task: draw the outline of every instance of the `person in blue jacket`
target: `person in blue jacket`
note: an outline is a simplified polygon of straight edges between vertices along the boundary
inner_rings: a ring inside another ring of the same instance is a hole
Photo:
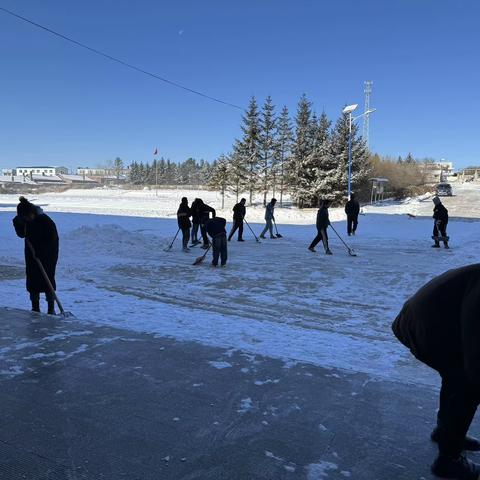
[[[277,201],[275,198],[272,198],[270,202],[267,204],[265,212],[265,218],[266,224],[264,229],[260,235],[260,238],[265,239],[265,233],[269,230],[271,240],[276,238],[274,234],[273,233],[273,223],[275,220],[274,213],[275,205]]]

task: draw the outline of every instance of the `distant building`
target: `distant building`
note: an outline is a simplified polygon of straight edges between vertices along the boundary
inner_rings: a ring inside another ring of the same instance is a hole
[[[425,179],[425,183],[436,183],[445,182],[454,173],[454,169],[453,162],[439,161],[441,162],[427,162],[420,164],[420,167]]]
[[[105,176],[110,175],[111,171],[111,169],[101,168],[79,167],[78,167],[76,171],[76,174],[82,176],[96,176],[101,177]]]
[[[23,167],[18,167],[14,169],[15,174],[18,175],[29,176],[34,175],[49,176],[53,176],[61,174],[68,174],[68,170],[66,167],[56,166],[32,166],[28,167],[22,166]]]

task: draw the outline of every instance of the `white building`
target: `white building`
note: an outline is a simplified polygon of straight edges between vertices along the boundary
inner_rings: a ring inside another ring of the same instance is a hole
[[[52,166],[32,166],[28,167],[17,167],[15,170],[15,174],[18,175],[28,176],[32,175],[49,176],[54,176],[60,174],[68,174],[68,170],[66,167]]]
[[[439,161],[441,162],[426,162],[420,165],[423,173],[425,177],[425,181],[429,183],[438,183],[446,181],[454,172],[453,162]]]

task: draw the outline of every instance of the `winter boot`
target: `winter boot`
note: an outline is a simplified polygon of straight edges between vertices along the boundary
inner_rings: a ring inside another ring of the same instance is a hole
[[[449,246],[447,242],[444,242],[444,247],[445,249],[449,249]]]
[[[239,238],[238,240],[239,242],[243,242],[246,241],[241,238]]]
[[[432,248],[440,248],[440,247],[439,243],[434,243],[436,244],[432,245]]]
[[[466,436],[464,441],[463,444],[463,449],[469,451],[480,451],[480,441],[475,438],[468,436]],[[438,427],[437,427],[432,431],[431,436],[431,440],[436,443],[438,443],[440,438],[441,433]]]
[[[438,477],[449,479],[464,480],[478,480],[480,473],[480,465],[474,463],[468,460],[465,456],[461,455],[453,458],[451,457],[439,455],[431,466],[431,472]]]
[[[55,308],[55,302],[53,301],[48,301],[48,312],[46,312],[50,315],[56,315]]]
[[[332,251],[328,248],[327,248],[325,252],[327,255],[333,255]]]
[[[308,250],[311,252],[315,253],[316,251],[314,247],[308,247]]]
[[[190,250],[188,247],[184,247],[183,250],[183,252],[187,253],[191,251]]]
[[[36,312],[40,312],[40,303],[39,299],[34,299],[30,302],[32,303],[32,307],[31,311]]]
[[[267,238],[263,235],[260,235],[259,238],[263,239]]]

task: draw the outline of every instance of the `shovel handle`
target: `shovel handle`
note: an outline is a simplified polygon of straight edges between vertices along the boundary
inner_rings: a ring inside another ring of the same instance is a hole
[[[25,238],[25,241],[32,255],[38,266],[47,285],[59,308],[62,315],[65,316],[65,311],[57,295],[40,259],[36,255],[35,250],[29,239]]]

